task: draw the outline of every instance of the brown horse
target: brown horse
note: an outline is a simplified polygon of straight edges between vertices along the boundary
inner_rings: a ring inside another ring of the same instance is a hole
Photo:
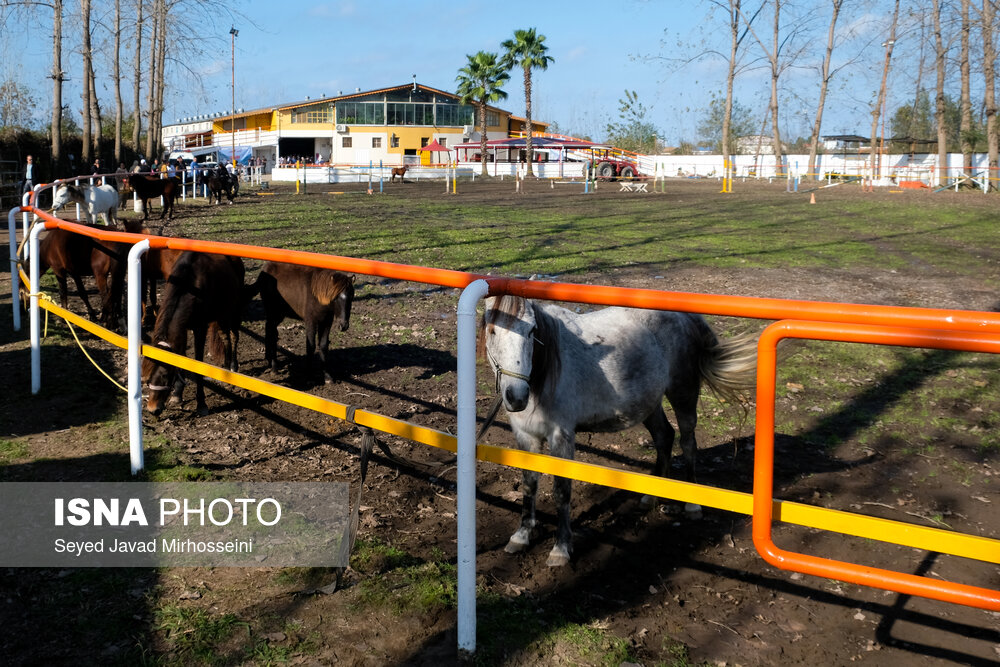
[[[390,181],[393,183],[397,175],[400,177],[401,181],[405,183],[405,174],[409,167],[405,165],[401,167],[395,167],[391,169],[391,177]]]
[[[248,299],[260,292],[266,314],[265,337],[265,358],[270,364],[272,371],[276,369],[278,326],[287,316],[304,321],[306,332],[306,359],[310,362],[315,351],[318,355],[326,384],[333,381],[326,364],[326,355],[331,327],[336,321],[341,332],[348,330],[354,291],[354,277],[331,270],[268,261],[262,268],[256,282],[248,293]]]
[[[174,206],[174,201],[180,190],[181,184],[177,178],[160,178],[156,176],[139,174],[130,174],[123,178],[124,185],[133,189],[137,196],[142,200],[144,221],[148,219],[148,199],[163,196],[163,205],[160,217],[161,221],[169,212],[169,218],[173,220]]]
[[[151,326],[155,321],[157,309],[157,280],[164,281],[168,279],[175,263],[184,251],[165,248],[150,248],[142,257],[142,283],[140,291],[143,309],[143,326]],[[125,221],[125,231],[131,233],[153,235],[151,230],[143,226],[140,221]]]
[[[213,356],[223,358],[225,368],[237,371],[238,332],[242,316],[242,292],[245,272],[242,260],[238,258],[204,253],[184,252],[177,260],[167,281],[162,307],[156,318],[152,339],[153,344],[183,355],[187,349],[187,333],[190,328],[194,335],[194,359],[201,361],[204,357],[206,338],[211,343]],[[170,392],[169,403],[179,403],[182,397],[184,383],[175,367],[146,357],[143,362],[142,376],[148,387],[147,409],[156,416],[164,409],[166,395]],[[199,414],[207,414],[202,376],[195,377],[196,391],[196,403]],[[218,330],[209,336],[210,325]]]
[[[116,326],[123,314],[122,305],[126,264],[127,245],[103,241],[57,228],[49,230],[39,244],[39,277],[51,268],[57,279],[61,306],[66,309],[68,304],[67,276],[72,277],[90,318],[108,327]],[[90,303],[82,280],[83,276],[94,276],[101,299],[101,312],[97,314]]]

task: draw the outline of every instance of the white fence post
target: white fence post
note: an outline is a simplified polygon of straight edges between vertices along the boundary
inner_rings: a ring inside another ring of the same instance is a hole
[[[40,269],[38,261],[39,245],[39,234],[46,227],[42,223],[33,226],[29,235],[29,249],[30,259],[29,278],[31,285],[30,308],[30,348],[31,370],[31,388],[32,394],[37,394],[40,390],[41,373],[40,368],[40,323],[38,297],[40,286]]]
[[[458,651],[474,653],[476,648],[476,519],[475,497],[476,479],[476,310],[479,300],[489,292],[489,285],[484,279],[476,279],[464,289],[459,300],[457,311],[457,481],[456,503],[457,523],[457,619]]]
[[[133,245],[128,254],[127,277],[128,281],[127,304],[128,308],[127,391],[131,471],[134,476],[144,468],[143,441],[141,366],[141,348],[142,344],[141,333],[142,308],[141,299],[141,258],[150,246],[148,237]]]

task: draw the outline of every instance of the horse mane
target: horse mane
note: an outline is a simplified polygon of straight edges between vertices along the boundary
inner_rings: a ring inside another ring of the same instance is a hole
[[[318,270],[313,272],[311,279],[311,291],[314,297],[323,305],[327,305],[333,301],[343,292],[353,285],[353,277],[340,272],[325,270]]]
[[[170,326],[177,324],[176,320],[183,302],[190,302],[182,297],[194,283],[194,274],[192,264],[194,255],[188,254],[180,258],[175,264],[166,285],[163,301],[156,319],[153,332],[153,342],[158,343],[165,340],[175,347],[174,351],[180,354],[185,354],[187,341],[186,334],[187,326]],[[167,340],[172,331],[181,333],[175,335],[176,340]]]

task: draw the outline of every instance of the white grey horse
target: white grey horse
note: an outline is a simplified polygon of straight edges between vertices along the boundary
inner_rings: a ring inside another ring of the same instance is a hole
[[[52,212],[56,212],[72,202],[81,203],[88,224],[95,225],[98,216],[102,217],[106,226],[117,226],[117,210],[119,202],[119,196],[117,190],[110,185],[100,185],[82,184],[78,185],[64,184],[58,187],[53,198]]]
[[[697,406],[702,379],[717,393],[734,401],[754,384],[756,362],[755,341],[748,337],[722,342],[700,315],[673,312],[610,307],[580,315],[555,305],[509,296],[487,298],[482,333],[482,342],[520,450],[540,452],[544,440],[553,456],[574,458],[576,432],[613,432],[641,423],[649,430],[658,455],[652,474],[667,476],[675,434],[662,409],[663,396],[671,403],[677,419],[687,481],[694,481],[695,469]],[[571,479],[556,477],[553,484],[558,519],[556,542],[547,560],[549,567],[568,564],[572,547],[570,512]],[[523,471],[523,501],[521,523],[505,549],[511,554],[528,547],[535,520],[535,501],[539,472]]]

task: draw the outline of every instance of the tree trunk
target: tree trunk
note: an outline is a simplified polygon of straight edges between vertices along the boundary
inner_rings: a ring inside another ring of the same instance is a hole
[[[531,75],[530,68],[524,67],[524,80],[526,111],[526,157],[527,163],[526,176],[533,176],[532,163],[533,159],[532,136],[532,124],[531,87]]]
[[[821,86],[810,144],[810,150],[808,162],[808,176],[814,179],[819,180],[816,164],[823,115],[828,87],[831,78],[830,69],[835,40],[835,28],[843,2],[843,0],[832,0],[832,14],[828,29],[828,37],[821,75]]]
[[[732,170],[730,149],[731,143],[730,135],[733,100],[733,91],[736,67],[736,61],[739,43],[739,20],[741,0],[731,0],[729,13],[731,44],[726,83],[726,93],[722,123],[722,143],[721,150],[723,158],[724,170]],[[724,173],[724,177],[728,177],[731,173]]]
[[[136,0],[136,11],[135,34],[134,40],[135,48],[133,63],[134,86],[133,93],[133,110],[134,120],[132,134],[132,147],[137,156],[140,152],[140,142],[141,138],[142,116],[140,104],[142,75],[141,77],[143,22],[143,0]]]
[[[998,154],[1000,154],[1000,141],[998,141],[997,120],[997,111],[995,91],[995,75],[996,53],[993,35],[995,16],[995,9],[993,5],[993,0],[983,0],[982,23],[982,33],[984,56],[983,62],[984,88],[984,103],[988,150],[988,166],[987,191],[998,189],[995,181],[1000,175],[998,171]]]
[[[96,79],[93,69],[93,58],[90,60],[91,70],[89,75],[90,97],[90,111],[92,132],[91,136],[92,140],[92,148],[95,157],[100,158],[100,142],[103,130],[100,109],[96,89]]]
[[[481,142],[480,140],[481,151],[480,155],[481,161],[481,175],[484,177],[488,175],[487,168],[487,126],[486,105],[485,100],[479,101],[479,109]]]
[[[167,9],[165,0],[157,0],[158,22],[158,40],[156,52],[158,76],[154,79],[155,95],[154,115],[150,123],[150,130],[153,135],[153,145],[158,154],[162,149],[162,144],[160,143],[162,126],[162,117],[164,106],[163,101],[165,85],[165,57],[168,32]],[[235,118],[232,129],[235,134]]]
[[[114,154],[113,161],[110,167],[115,168],[122,162],[122,127],[123,105],[121,91],[120,55],[121,35],[121,0],[115,0],[113,74],[115,94],[115,109]]]
[[[941,20],[941,10],[939,0],[932,0],[932,7],[934,27],[936,72],[935,113],[935,121],[937,136],[937,165],[938,185],[942,187],[948,183],[948,162],[947,129],[945,121],[946,103],[944,89],[946,74],[946,59],[947,53],[942,35]]]
[[[53,87],[51,133],[51,149],[50,153],[51,161],[51,170],[50,177],[61,171],[62,149],[62,91],[63,73],[61,63],[62,31],[62,23],[63,7],[62,0],[54,0],[53,7],[53,58],[52,71]]]
[[[896,0],[892,21],[889,38],[884,45],[886,49],[882,78],[875,105],[872,111],[871,142],[870,147],[871,169],[872,179],[877,178],[881,171],[880,164],[878,175],[875,170],[878,135],[878,126],[886,96],[887,77],[896,35],[896,29],[898,21],[899,7],[899,0]]]
[[[970,46],[969,42],[971,29],[970,16],[969,17],[970,4],[969,0],[961,0],[961,9],[960,52],[959,60],[960,70],[960,135],[961,151],[963,155],[963,178],[969,178],[972,174],[973,145],[972,140],[972,111],[970,87],[971,83],[970,62]]]
[[[144,155],[151,164],[154,157],[154,120],[156,95],[155,90],[155,82],[159,73],[156,66],[157,62],[158,42],[160,31],[159,27],[160,15],[157,7],[153,12],[153,21],[150,33],[151,47],[149,51],[149,64],[148,79],[149,83],[147,93],[146,103],[147,129]]]
[[[92,161],[90,98],[91,93],[90,78],[92,71],[91,61],[90,26],[90,13],[91,5],[90,0],[81,0],[82,55],[83,61],[82,86],[82,111],[81,115],[82,129],[81,167],[88,169]]]
[[[769,106],[772,120],[773,139],[774,145],[775,167],[779,176],[783,173],[783,154],[779,126],[778,81],[780,72],[779,65],[779,49],[780,0],[775,0],[773,31],[773,51],[769,56],[771,64],[771,94]]]

